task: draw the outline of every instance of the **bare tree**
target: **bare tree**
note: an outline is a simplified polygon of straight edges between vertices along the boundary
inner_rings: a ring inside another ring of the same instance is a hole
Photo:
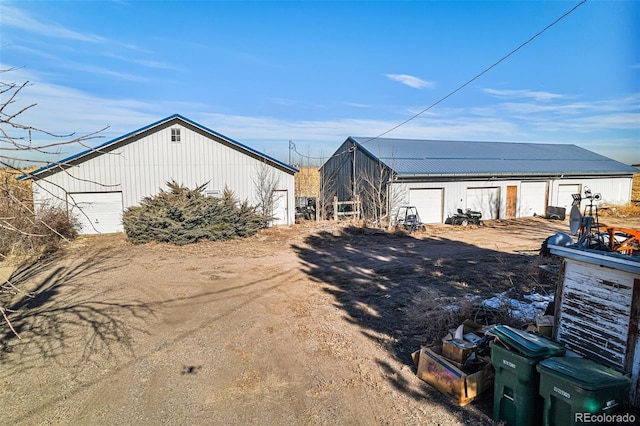
[[[88,148],[87,141],[103,137],[99,134],[107,128],[79,136],[74,133],[60,134],[29,125],[21,120],[25,113],[33,108],[38,104],[20,105],[19,95],[31,85],[28,81],[19,83],[8,81],[0,81],[0,243],[0,256],[5,257],[15,241],[26,242],[32,247],[39,244],[49,244],[53,240],[62,239],[67,240],[75,231],[72,226],[72,219],[67,216],[65,211],[58,211],[67,219],[62,231],[60,227],[60,215],[56,214],[55,207],[38,209],[34,208],[32,185],[39,186],[40,178],[31,172],[43,165],[52,164],[46,157],[59,155],[63,146],[70,145],[79,145]],[[0,279],[0,295],[13,295],[21,291],[7,278]],[[0,303],[0,313],[7,324],[18,337],[9,320],[7,308]],[[5,80],[15,68],[0,69],[0,74]],[[16,180],[20,176],[31,178],[21,181]],[[57,167],[64,168],[63,163],[54,163]]]
[[[362,204],[362,210],[364,219],[370,221],[374,226],[383,227],[383,222],[388,216],[387,189],[390,178],[392,173],[384,163],[379,162],[375,169],[371,169],[364,173],[360,174],[357,178],[358,182],[356,187],[360,189],[360,196]]]
[[[277,202],[281,196],[277,194],[277,190],[279,189],[280,181],[274,169],[269,166],[265,162],[261,162],[257,167],[255,178],[253,180],[257,204],[256,207],[260,212],[272,222],[274,218],[274,209]]]
[[[319,179],[319,194],[317,202],[317,213],[321,219],[327,219],[332,215],[333,198],[337,193],[337,177],[335,173],[328,173],[321,168]]]
[[[390,167],[382,162],[378,162],[375,168],[371,169],[357,177],[363,213],[365,219],[369,221],[374,225],[380,227],[391,226],[393,217],[399,205],[403,203],[405,192],[402,186],[396,182],[396,175]]]

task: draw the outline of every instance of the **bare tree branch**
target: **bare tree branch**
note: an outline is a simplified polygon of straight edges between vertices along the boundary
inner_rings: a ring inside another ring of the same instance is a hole
[[[90,133],[79,135],[75,133],[58,133],[29,125],[21,121],[25,114],[37,106],[35,102],[20,106],[18,101],[22,92],[32,84],[28,81],[22,83],[0,82],[0,163],[0,256],[5,259],[16,246],[31,250],[38,246],[51,245],[52,241],[68,241],[78,233],[75,227],[76,220],[68,212],[69,205],[77,207],[74,201],[67,199],[66,190],[54,182],[47,179],[48,174],[36,174],[32,171],[42,165],[51,165],[51,171],[62,171],[72,179],[91,183],[105,187],[113,187],[119,185],[107,185],[74,176],[68,169],[73,166],[65,162],[50,161],[43,157],[49,155],[59,155],[63,146],[80,146],[95,152],[107,153],[99,149],[91,148],[87,143],[93,140],[103,138],[102,134],[108,127]],[[15,335],[20,337],[11,323],[8,309],[1,306],[3,294],[9,297],[11,291],[18,290],[8,279],[3,279],[4,283],[0,286],[0,310],[4,321]],[[51,205],[34,203],[34,187],[40,189],[51,201]],[[5,76],[16,68],[0,69],[0,75]],[[16,179],[23,176],[21,182]],[[86,214],[79,208],[81,214]]]

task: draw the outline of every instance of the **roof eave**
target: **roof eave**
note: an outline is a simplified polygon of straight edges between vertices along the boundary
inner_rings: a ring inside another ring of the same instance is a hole
[[[77,161],[88,155],[98,152],[103,149],[159,126],[172,120],[177,119],[187,123],[226,141],[234,145],[243,150],[253,153],[294,173],[300,172],[294,167],[249,147],[241,143],[208,128],[179,114],[175,114],[133,131],[104,143],[94,148],[86,150],[63,159],[57,162],[51,163],[32,172],[23,174],[16,179],[23,180],[36,177],[38,175],[57,167],[72,165],[69,163]]]

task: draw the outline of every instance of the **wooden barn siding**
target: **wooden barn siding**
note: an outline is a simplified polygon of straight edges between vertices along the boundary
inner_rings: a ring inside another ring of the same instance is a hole
[[[214,189],[223,190],[225,186],[231,188],[239,199],[255,203],[255,188],[254,183],[256,172],[263,162],[259,160],[207,137],[200,133],[179,124],[172,124],[140,137],[125,145],[87,160],[64,171],[53,174],[34,186],[34,198],[39,202],[49,199],[66,200],[66,192],[100,192],[123,191],[124,208],[138,204],[143,197],[157,194],[161,188],[166,190],[166,182],[172,179],[191,188],[209,182],[206,189]],[[295,204],[293,174],[271,166],[280,181],[279,189],[288,191],[289,223],[293,222],[292,214]],[[171,128],[181,128],[181,143],[171,142]],[[44,188],[38,190],[38,184]]]
[[[615,367],[624,368],[627,351],[627,343],[633,287],[633,280],[629,280],[629,274],[609,268],[605,268],[569,259],[565,259],[563,283],[560,296],[557,339],[566,344],[566,348]]]

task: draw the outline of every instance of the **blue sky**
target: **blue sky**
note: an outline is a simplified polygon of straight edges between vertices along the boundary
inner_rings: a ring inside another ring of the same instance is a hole
[[[90,132],[109,126],[98,144],[177,113],[285,162],[289,160],[288,140],[293,140],[298,152],[311,157],[329,157],[349,135],[370,137],[386,132],[470,80],[578,4],[574,1],[249,2],[185,1],[1,1],[0,6],[0,61],[2,68],[21,67],[2,75],[2,81],[31,82],[13,107],[38,103],[21,117],[26,124],[59,133]],[[572,143],[631,165],[640,161],[640,1],[588,1],[500,64],[421,116],[385,135],[397,138],[559,143]],[[52,157],[36,157],[50,162],[83,149],[68,145]],[[293,153],[292,164],[318,163]]]

